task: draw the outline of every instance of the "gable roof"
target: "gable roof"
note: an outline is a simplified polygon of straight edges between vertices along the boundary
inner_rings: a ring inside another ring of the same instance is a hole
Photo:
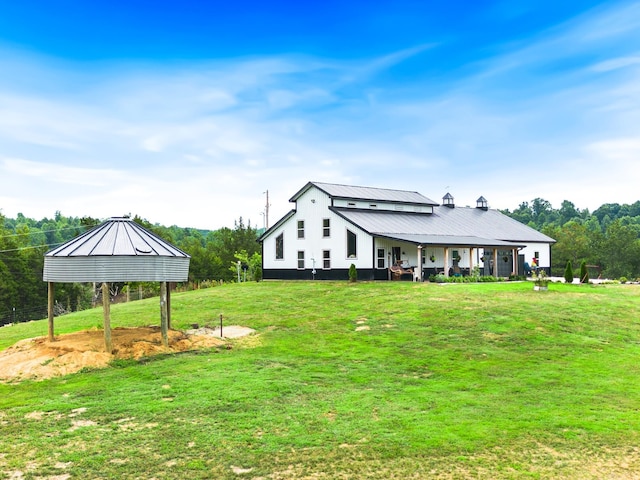
[[[298,198],[312,187],[317,188],[333,198],[370,201],[376,201],[399,202],[409,204],[436,206],[440,204],[414,191],[395,190],[371,187],[353,186],[316,182],[309,182],[290,199],[290,202],[295,202]]]
[[[525,243],[555,243],[553,239],[507,216],[496,210],[464,207],[451,208],[445,207],[436,207],[431,215],[411,213],[358,210],[336,207],[330,209],[369,234],[403,240],[418,244],[447,244],[497,246],[518,245]]]

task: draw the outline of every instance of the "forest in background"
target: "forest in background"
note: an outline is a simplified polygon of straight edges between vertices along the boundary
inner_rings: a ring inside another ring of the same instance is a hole
[[[552,275],[562,277],[568,260],[576,270],[583,261],[598,268],[603,278],[620,279],[636,279],[640,277],[640,201],[630,205],[613,203],[603,205],[593,212],[577,209],[572,202],[564,201],[557,210],[547,200],[537,198],[529,202],[523,202],[514,211],[502,210],[503,213],[557,240],[552,249]],[[47,314],[47,284],[41,280],[45,253],[50,249],[75,237],[100,223],[100,219],[67,217],[57,211],[52,219],[33,220],[19,213],[15,219],[0,216],[0,325],[8,322],[45,318]],[[238,280],[237,262],[246,268],[241,270],[241,281],[261,279],[260,245],[255,241],[261,232],[240,217],[232,228],[226,227],[212,231],[174,226],[166,227],[135,216],[133,220],[189,254],[191,258],[188,282],[180,288],[198,288],[222,281],[229,282]],[[91,307],[99,295],[93,285],[79,284],[58,284],[55,291],[55,298],[58,314]],[[112,296],[131,295],[135,298],[157,294],[158,284],[152,283],[114,284]]]
[[[563,276],[568,261],[572,261],[572,267],[575,271],[583,261],[590,265],[597,266],[603,279],[636,279],[640,277],[640,201],[630,204],[607,203],[590,213],[588,209],[580,210],[571,202],[565,200],[557,210],[547,201],[539,197],[529,202],[523,202],[513,212],[503,209],[503,213],[555,239],[556,243],[552,247],[552,260],[551,271],[553,276]]]
[[[47,314],[47,285],[42,279],[45,252],[83,233],[102,222],[98,219],[67,217],[57,211],[52,219],[33,220],[20,214],[14,219],[0,215],[0,324],[45,318]],[[225,227],[214,231],[174,226],[168,227],[152,223],[135,215],[133,220],[190,255],[189,281],[179,287],[185,289],[199,288],[218,282],[237,281],[237,263],[241,263],[241,281],[247,281],[261,278],[261,267],[260,244],[256,241],[259,231],[240,217],[233,229]],[[100,289],[90,284],[61,284],[56,284],[55,293],[56,315],[87,308],[95,304],[100,294]],[[111,284],[113,297],[141,298],[158,294],[159,286],[157,282],[134,282],[127,284]]]

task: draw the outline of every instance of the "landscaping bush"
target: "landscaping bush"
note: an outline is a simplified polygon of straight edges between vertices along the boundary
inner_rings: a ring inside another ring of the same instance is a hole
[[[564,278],[566,283],[572,283],[573,281],[573,272],[572,265],[570,260],[568,260],[567,263],[564,274]]]
[[[357,272],[355,264],[352,263],[350,266],[349,271],[349,281],[352,282],[356,282],[357,280]]]

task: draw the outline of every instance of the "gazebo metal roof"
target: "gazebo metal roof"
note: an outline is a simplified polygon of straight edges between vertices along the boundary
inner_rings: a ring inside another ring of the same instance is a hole
[[[187,280],[190,256],[128,218],[124,217],[114,217],[81,235],[46,253],[44,260],[43,280],[50,282],[112,282],[145,281],[178,282]]]

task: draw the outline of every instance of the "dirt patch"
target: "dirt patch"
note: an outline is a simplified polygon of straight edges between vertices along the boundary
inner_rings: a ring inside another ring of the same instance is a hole
[[[0,353],[0,381],[9,382],[27,380],[40,380],[74,373],[84,368],[104,368],[114,359],[137,359],[163,353],[173,353],[225,345],[225,340],[210,334],[189,334],[174,330],[168,332],[169,348],[163,346],[160,327],[141,327],[137,328],[112,328],[112,340],[113,354],[104,352],[104,338],[102,330],[90,330],[57,336],[55,342],[49,342],[46,336],[19,341],[11,347]],[[234,329],[246,335],[254,330],[229,326],[230,332]]]

